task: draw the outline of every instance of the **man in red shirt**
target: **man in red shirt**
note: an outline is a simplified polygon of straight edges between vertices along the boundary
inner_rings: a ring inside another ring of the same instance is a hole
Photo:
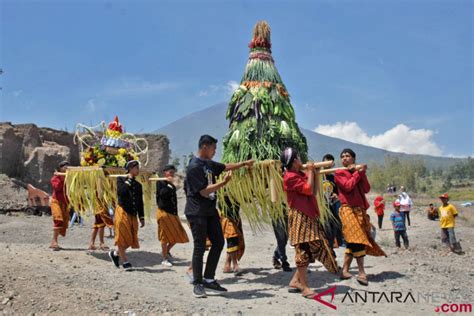
[[[367,278],[364,267],[364,255],[381,256],[387,256],[384,252],[376,243],[370,235],[371,226],[367,211],[369,204],[365,196],[370,190],[370,186],[366,174],[367,167],[364,163],[359,170],[356,170],[355,160],[356,155],[352,149],[344,149],[340,155],[342,164],[348,170],[338,170],[335,174],[335,181],[339,191],[339,198],[341,205],[339,213],[342,224],[343,235],[347,245],[345,255],[343,269],[341,276],[342,279],[348,279],[352,277],[349,270],[352,260],[355,256],[357,262],[359,273],[357,280],[361,285],[368,285]]]
[[[57,251],[61,249],[58,244],[58,239],[59,235],[65,237],[69,222],[69,202],[66,193],[65,184],[64,186],[65,177],[61,175],[54,175],[51,179],[51,183],[53,191],[50,206],[54,224],[53,229],[53,238],[51,243],[50,248]],[[70,162],[64,161],[58,165],[57,171],[62,173],[66,172],[67,165],[68,167]]]

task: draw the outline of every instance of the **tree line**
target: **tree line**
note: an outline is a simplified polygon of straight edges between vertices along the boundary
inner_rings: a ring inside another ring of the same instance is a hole
[[[470,157],[464,160],[458,162],[448,168],[440,168],[428,169],[422,159],[403,160],[392,156],[386,156],[383,165],[375,163],[370,165],[368,172],[368,176],[373,190],[380,192],[385,192],[388,186],[392,185],[398,188],[402,185],[406,187],[410,192],[436,194],[447,191],[454,187],[466,187],[473,186],[474,178],[474,159]]]

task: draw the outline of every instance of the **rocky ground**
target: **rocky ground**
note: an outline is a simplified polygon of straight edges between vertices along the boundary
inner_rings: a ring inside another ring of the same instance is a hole
[[[194,299],[185,271],[190,262],[192,250],[191,244],[177,245],[172,254],[178,258],[173,268],[166,268],[160,265],[162,259],[156,235],[157,226],[155,220],[149,220],[144,229],[140,230],[141,249],[130,252],[129,258],[136,268],[135,272],[126,272],[113,266],[105,252],[98,251],[90,252],[86,250],[91,230],[91,219],[87,220],[84,227],[74,226],[60,242],[64,250],[55,253],[48,249],[51,236],[52,217],[26,216],[22,214],[0,215],[0,254],[3,262],[0,271],[0,311],[6,314],[84,313],[231,314],[288,314],[311,315],[316,313],[352,315],[357,314],[380,314],[387,315],[410,314],[418,315],[435,313],[435,308],[445,303],[472,303],[474,267],[473,253],[474,231],[471,224],[464,220],[458,220],[456,233],[465,251],[464,255],[449,254],[440,244],[438,222],[429,221],[421,210],[413,212],[412,225],[408,231],[411,246],[411,250],[397,250],[394,245],[388,210],[383,224],[384,228],[377,232],[377,240],[388,253],[388,258],[366,257],[366,264],[369,275],[369,287],[362,287],[354,279],[342,281],[325,271],[319,263],[311,265],[310,283],[318,293],[336,285],[336,294],[333,303],[337,307],[336,311],[314,300],[304,299],[298,294],[288,293],[287,285],[292,274],[273,269],[271,265],[272,251],[276,244],[272,230],[253,233],[245,226],[247,250],[240,264],[245,273],[239,277],[221,273],[224,255],[219,263],[217,278],[230,292],[201,299]],[[388,302],[381,292],[385,293],[390,301],[391,292],[401,292],[403,302]],[[355,301],[355,296],[363,294],[369,292],[367,302]],[[287,247],[288,253],[293,264],[294,250]],[[343,249],[337,249],[338,260],[342,261]],[[466,208],[462,211],[471,215],[474,210]],[[324,296],[322,300],[331,301],[330,296]],[[107,243],[111,246],[114,242],[107,238]]]

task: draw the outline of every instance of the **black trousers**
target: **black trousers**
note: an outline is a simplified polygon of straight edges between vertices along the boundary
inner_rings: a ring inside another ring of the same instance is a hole
[[[377,215],[378,217],[378,223],[379,229],[383,229],[382,228],[383,219],[384,215]]]
[[[288,233],[287,228],[288,218],[289,217],[285,216],[284,221],[284,223],[280,222],[272,222],[272,224],[274,232],[277,242],[277,246],[274,252],[273,258],[281,260],[279,261],[285,262],[287,261],[286,248],[287,243],[288,239]]]
[[[338,246],[342,246],[344,242],[342,232],[342,224],[339,217],[339,202],[330,205],[330,209],[335,219],[334,221],[330,221],[328,225],[324,227],[325,234],[329,244],[330,248],[334,248],[334,241],[337,240]],[[335,256],[335,252],[333,251],[333,252]]]
[[[363,257],[366,255],[365,250],[365,246],[364,244],[348,243],[346,245],[346,249],[345,253],[347,254],[351,254],[356,258]]]
[[[206,240],[208,237],[212,244],[207,258],[205,271],[204,272],[204,278],[209,279],[214,279],[215,273],[222,250],[224,246],[224,238],[219,216],[217,214],[213,216],[186,216],[190,224],[194,242],[194,247],[192,261],[194,284],[201,283],[203,282],[203,259],[206,247]]]
[[[395,236],[395,239],[396,247],[400,248],[401,246],[400,237],[403,239],[404,247],[407,248],[409,247],[409,243],[408,238],[406,231],[407,230],[402,230],[404,231],[396,231],[394,232]]]

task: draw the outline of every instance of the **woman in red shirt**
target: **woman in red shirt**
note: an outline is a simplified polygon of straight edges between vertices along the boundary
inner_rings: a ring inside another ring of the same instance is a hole
[[[59,235],[65,237],[66,233],[69,223],[69,202],[66,193],[65,184],[64,186],[65,177],[61,175],[54,175],[51,179],[51,183],[53,191],[53,194],[51,199],[50,206],[54,224],[53,229],[53,238],[51,243],[50,248],[56,251],[61,249],[58,244],[58,239]],[[62,173],[66,172],[67,165],[68,167],[70,162],[64,161],[58,165],[57,171]]]
[[[316,294],[308,287],[307,272],[308,265],[316,260],[320,261],[326,268],[329,272],[338,273],[338,266],[330,248],[323,230],[319,221],[319,210],[315,195],[316,195],[319,189],[319,169],[316,169],[312,163],[307,163],[306,173],[303,172],[303,165],[296,150],[292,148],[286,148],[281,155],[281,161],[285,170],[284,175],[284,189],[287,194],[287,200],[289,208],[288,216],[289,236],[290,242],[296,249],[295,261],[297,269],[290,283],[290,292],[301,292],[305,298],[313,298]]]
[[[377,196],[374,201],[375,212],[376,212],[378,219],[378,223],[379,229],[382,229],[382,225],[384,214],[385,202],[382,196]]]

